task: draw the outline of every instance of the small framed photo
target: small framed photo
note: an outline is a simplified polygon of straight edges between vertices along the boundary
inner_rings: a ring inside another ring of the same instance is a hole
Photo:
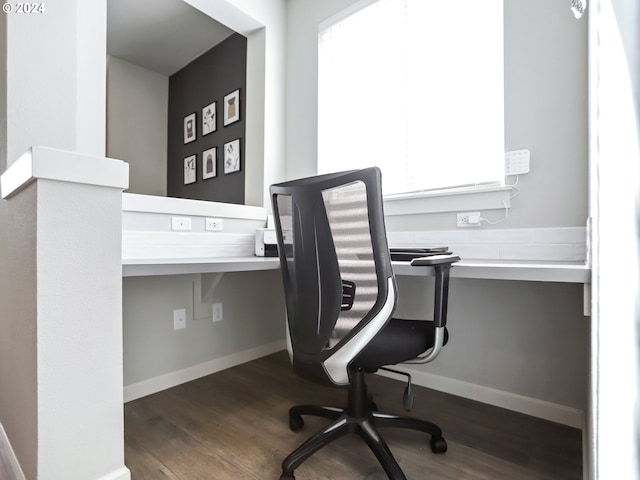
[[[216,130],[216,101],[211,103],[202,109],[202,135],[204,136]]]
[[[217,151],[217,147],[214,147],[207,150],[202,153],[202,170],[203,168],[202,178],[205,179],[216,177],[217,173],[216,172]]]
[[[184,144],[186,144],[196,140],[196,113],[192,113],[184,118]]]
[[[224,108],[224,126],[226,126],[240,120],[240,89],[238,89],[225,96],[223,104]]]
[[[228,174],[240,171],[241,167],[240,139],[237,139],[230,142],[224,144],[224,174]]]
[[[196,181],[196,155],[191,155],[191,156],[184,158],[184,185],[195,183]]]

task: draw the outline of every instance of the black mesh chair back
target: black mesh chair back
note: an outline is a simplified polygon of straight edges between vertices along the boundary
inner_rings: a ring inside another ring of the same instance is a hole
[[[278,232],[281,263],[285,291],[291,352],[294,369],[303,375],[319,382],[340,385],[348,385],[347,366],[388,322],[395,308],[396,290],[385,232],[379,168],[325,175],[289,182],[271,187],[274,215]]]

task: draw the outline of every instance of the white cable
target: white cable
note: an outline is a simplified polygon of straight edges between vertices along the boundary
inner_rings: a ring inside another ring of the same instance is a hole
[[[495,225],[500,223],[507,219],[509,215],[509,207],[507,204],[506,200],[503,200],[503,205],[505,209],[505,213],[504,217],[497,220],[493,221],[481,216],[480,218],[480,222],[485,222],[491,225]],[[520,194],[520,190],[517,186],[519,181],[519,175],[516,175],[516,179],[514,183],[510,185],[504,185],[511,188],[511,189],[516,192],[510,195],[509,200],[510,200],[516,197]]]

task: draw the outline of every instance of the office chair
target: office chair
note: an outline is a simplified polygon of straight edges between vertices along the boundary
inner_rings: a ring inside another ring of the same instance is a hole
[[[334,420],[331,424],[307,440],[283,460],[281,480],[294,479],[294,470],[319,449],[347,433],[358,433],[373,452],[390,479],[407,480],[377,429],[385,427],[409,428],[429,434],[433,453],[445,453],[447,445],[438,426],[427,421],[380,413],[367,390],[364,373],[373,373],[390,365],[411,361],[423,363],[434,359],[447,340],[446,321],[449,269],[460,258],[450,255],[435,256],[421,262],[436,269],[435,312],[433,321],[392,319],[396,303],[396,285],[387,243],[384,221],[380,169],[373,168],[318,176],[272,185],[270,189],[287,310],[287,345],[294,371],[301,376],[321,384],[348,389],[347,408],[313,405],[297,405],[289,410],[289,426],[295,432],[303,427],[302,415],[314,415]]]

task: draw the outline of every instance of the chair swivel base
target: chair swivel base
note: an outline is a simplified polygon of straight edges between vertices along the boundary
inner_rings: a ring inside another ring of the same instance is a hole
[[[283,472],[279,480],[294,480],[294,470],[319,449],[348,433],[356,433],[360,435],[377,458],[390,480],[407,480],[405,476],[383,438],[378,432],[378,429],[387,427],[406,428],[421,431],[431,436],[430,446],[434,453],[444,453],[448,449],[440,427],[430,422],[408,417],[383,414],[372,410],[372,403],[367,394],[362,371],[352,374],[352,383],[349,389],[349,406],[345,409],[313,405],[300,405],[292,407],[289,412],[289,427],[295,431],[300,429],[305,425],[301,415],[312,415],[327,418],[334,421],[310,438],[285,458],[282,464]]]

